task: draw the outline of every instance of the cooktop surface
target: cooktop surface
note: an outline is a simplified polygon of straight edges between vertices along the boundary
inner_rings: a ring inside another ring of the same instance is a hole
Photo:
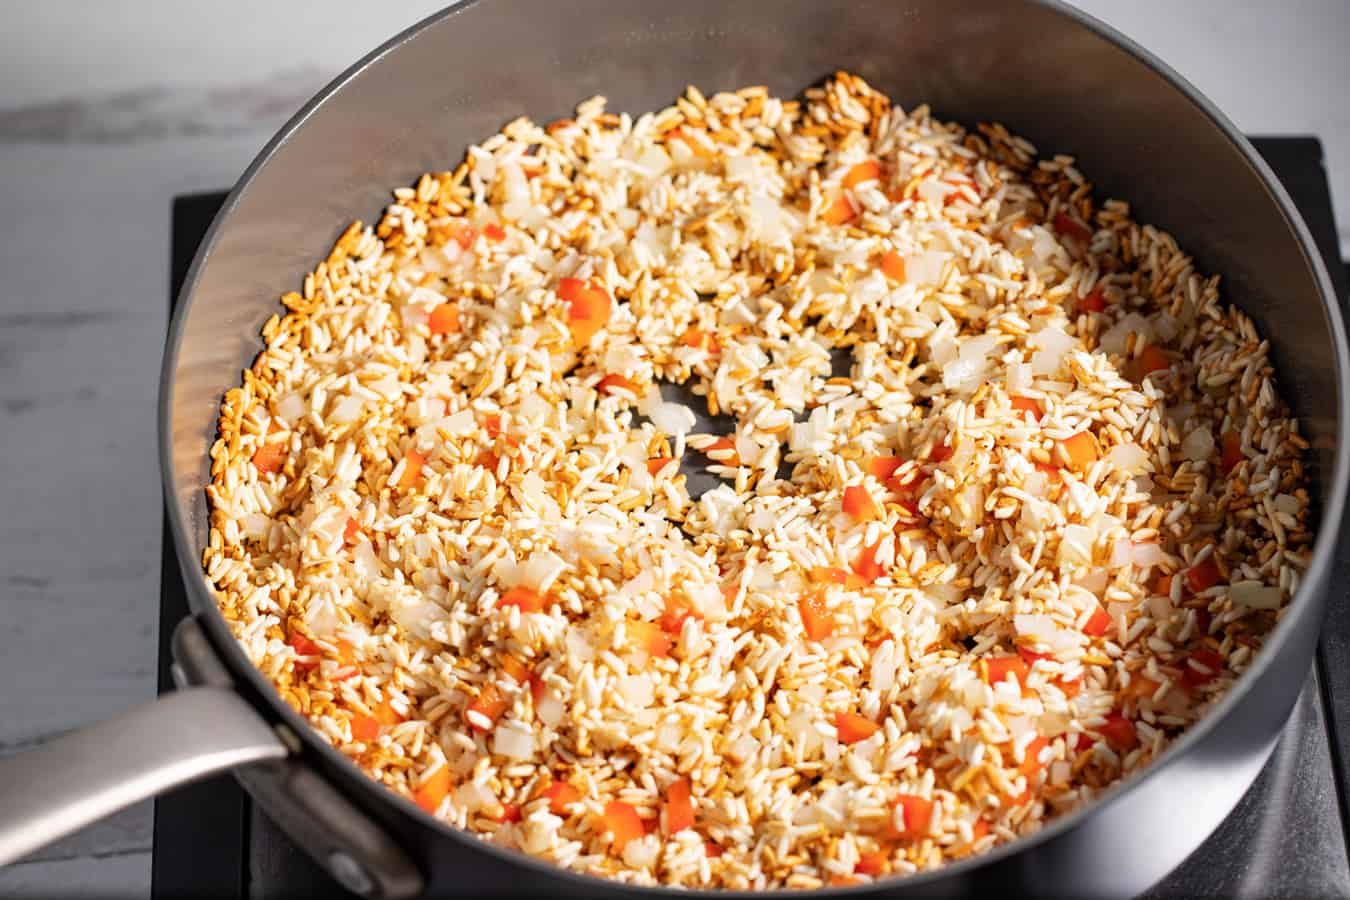
[[[1350,861],[1347,857],[1345,809],[1350,787],[1344,763],[1350,759],[1350,548],[1340,554],[1320,650],[1289,723],[1264,770],[1229,818],[1198,850],[1145,896],[1149,898],[1350,898]],[[265,818],[231,776],[224,776],[197,783],[157,799],[154,809],[153,898],[210,897],[233,898],[351,897]],[[1255,138],[1254,143],[1273,168],[1301,210],[1326,260],[1345,310],[1346,276],[1339,255],[1320,142],[1312,138]],[[192,257],[225,196],[225,192],[176,197],[172,209],[171,303],[175,303]],[[170,690],[168,641],[174,627],[188,612],[178,559],[166,526],[163,543],[160,632],[160,691]],[[502,884],[502,894],[530,895],[529,883]],[[1188,798],[1179,796],[1174,803],[1184,807]]]

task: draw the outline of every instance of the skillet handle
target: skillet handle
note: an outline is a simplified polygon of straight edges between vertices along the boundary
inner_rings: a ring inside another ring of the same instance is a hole
[[[0,761],[0,866],[128,806],[171,788],[243,764],[284,758],[289,751],[277,734],[236,692],[218,687],[197,687],[168,694],[118,717],[56,738],[36,749]]]

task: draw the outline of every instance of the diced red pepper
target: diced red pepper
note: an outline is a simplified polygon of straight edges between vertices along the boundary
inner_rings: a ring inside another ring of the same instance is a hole
[[[828,206],[822,211],[822,219],[826,224],[835,225],[844,225],[854,220],[857,216],[857,212],[846,196],[841,194]]]
[[[287,443],[284,439],[280,440],[271,439],[272,432],[269,428],[269,433],[263,444],[257,448],[251,458],[251,462],[260,473],[275,474],[282,470],[287,454]]]
[[[1032,398],[1016,395],[1010,396],[1010,404],[1013,409],[1025,415],[1029,414],[1034,421],[1039,422],[1042,415],[1039,403]]]
[[[855,590],[864,586],[862,579],[855,573],[851,573],[836,567],[814,567],[811,571],[810,576],[813,583],[820,584],[834,584],[844,586],[848,589]]]
[[[895,798],[892,805],[902,808],[905,826],[903,830],[897,829],[892,821],[887,828],[888,835],[894,839],[917,840],[925,836],[930,828],[934,807],[933,800],[916,795],[902,794]]]
[[[1185,573],[1186,584],[1192,593],[1200,593],[1219,584],[1222,578],[1222,574],[1212,553],[1201,562],[1187,569]]]
[[[439,335],[459,333],[461,329],[459,304],[446,302],[438,305],[431,310],[428,319],[428,327],[431,334]]]
[[[502,657],[500,665],[503,672],[518,684],[523,684],[528,681],[530,674],[530,668],[516,656],[507,654]]]
[[[461,220],[451,222],[446,228],[449,237],[455,241],[464,249],[469,249],[477,238],[477,230]]]
[[[605,805],[600,821],[602,831],[607,831],[612,835],[613,841],[611,848],[616,853],[621,853],[627,843],[644,835],[645,831],[642,821],[634,807],[624,801],[611,801]]]
[[[1088,226],[1074,218],[1067,212],[1061,211],[1054,216],[1053,223],[1054,229],[1062,235],[1085,241],[1092,237],[1092,231]]]
[[[1225,476],[1230,474],[1245,458],[1241,448],[1241,436],[1237,433],[1229,431],[1223,434],[1221,438],[1221,454],[1220,469]]]
[[[635,644],[650,656],[655,657],[667,657],[673,645],[671,637],[655,622],[639,621],[631,621],[626,626]]]
[[[880,547],[880,538],[872,544],[865,546],[853,564],[853,570],[863,580],[864,584],[870,585],[887,573],[887,568],[876,560],[877,553]]]
[[[1041,752],[1049,746],[1049,740],[1043,736],[1037,736],[1025,748],[1023,761],[1018,770],[1021,774],[1030,778],[1042,769],[1044,765],[1040,758]]]
[[[680,343],[684,346],[704,350],[710,353],[716,353],[720,351],[720,344],[715,335],[691,327],[680,337]]]
[[[414,793],[414,799],[418,806],[429,813],[434,814],[449,792],[451,785],[451,774],[448,766],[443,765],[424,780],[422,784]]]
[[[881,256],[880,266],[882,273],[889,279],[898,283],[903,283],[906,279],[906,265],[905,258],[894,250],[888,250]]]
[[[868,853],[861,853],[854,869],[855,873],[876,877],[885,873],[890,856],[884,851],[875,851]]]
[[[1110,615],[1099,604],[1083,626],[1083,633],[1090,637],[1100,637],[1106,634],[1113,624]]]
[[[866,459],[864,469],[872,476],[883,482],[890,480],[904,463],[902,458],[894,456],[874,456]]]
[[[299,657],[313,657],[313,660],[296,660],[295,664],[296,668],[305,671],[316,668],[319,664],[319,658],[321,654],[321,650],[315,642],[306,636],[297,632],[290,636],[288,643]]]
[[[597,383],[596,388],[599,393],[606,395],[611,395],[618,389],[626,390],[635,396],[642,396],[638,384],[623,376],[615,374],[607,374]]]
[[[1078,302],[1078,307],[1081,312],[1099,313],[1104,311],[1106,307],[1106,303],[1104,293],[1100,287],[1094,287],[1088,294],[1080,298]]]
[[[709,840],[704,843],[706,858],[717,858],[722,856],[725,851],[719,844]]]
[[[673,782],[667,787],[665,799],[666,825],[666,834],[671,835],[695,826],[695,814],[692,798],[691,784],[688,778],[682,778]]]
[[[844,488],[842,500],[842,510],[857,522],[866,522],[879,518],[880,510],[865,487],[861,485],[854,485]]]
[[[1105,722],[1099,729],[1102,736],[1117,753],[1125,753],[1135,748],[1138,744],[1138,737],[1133,723],[1117,712],[1112,711],[1105,718]]]
[[[405,455],[403,469],[397,484],[398,489],[407,490],[416,485],[421,478],[423,468],[427,458],[414,448],[410,448]]]
[[[395,710],[386,699],[374,706],[372,710],[375,720],[381,725],[387,727],[392,727],[404,721],[404,717]]]
[[[350,727],[353,740],[368,743],[375,740],[378,736],[380,731],[380,724],[374,717],[355,712],[350,719]]]
[[[568,325],[575,343],[583,347],[589,344],[593,336],[607,324],[612,312],[613,300],[604,288],[593,283],[587,283],[575,278],[562,278],[558,284],[557,294],[568,306]]]
[[[1038,653],[1022,647],[1018,647],[1018,653],[1029,668],[1037,661],[1046,660],[1054,660],[1055,657],[1051,654]]]
[[[847,746],[869,738],[877,732],[881,726],[877,723],[859,714],[850,712],[837,712],[835,718],[835,724],[839,741]]]
[[[523,612],[527,613],[543,611],[549,600],[548,596],[530,588],[522,587],[513,587],[504,592],[499,598],[496,604],[497,609],[509,606],[516,606]]]
[[[510,823],[519,823],[522,819],[522,812],[521,807],[516,803],[501,803],[502,811],[497,820],[503,824]]]
[[[569,806],[582,800],[582,796],[579,790],[567,782],[553,781],[540,795],[548,799],[550,812],[556,815],[565,817],[570,814]]]
[[[685,621],[690,618],[699,618],[697,614],[686,604],[668,600],[666,610],[661,619],[661,628],[670,635],[679,635],[682,631]]]
[[[651,476],[655,477],[668,465],[675,460],[673,457],[657,457],[647,460],[647,468]]]
[[[808,639],[815,641],[823,640],[832,634],[835,626],[833,619],[825,605],[823,597],[818,593],[813,592],[805,595],[798,601],[799,613],[803,623],[803,627]]]
[[[946,441],[942,443],[934,446],[929,453],[929,461],[936,463],[940,463],[953,456],[954,450]]]
[[[1205,684],[1215,679],[1223,671],[1225,660],[1218,652],[1208,649],[1198,649],[1191,653],[1183,664],[1181,679],[1184,684],[1189,687],[1197,687]]]
[[[500,226],[494,223],[490,223],[483,228],[483,236],[494,243],[503,241],[507,236],[506,231]]]
[[[465,721],[476,731],[489,731],[509,706],[509,702],[493,684],[489,683],[482,688],[477,696],[468,704],[465,714]]]
[[[1135,362],[1137,377],[1141,380],[1154,372],[1169,370],[1172,364],[1172,360],[1163,349],[1154,344],[1150,344],[1141,351]]]
[[[1018,655],[1012,654],[984,657],[981,671],[986,683],[992,686],[1006,680],[1010,674],[1016,679],[1019,684],[1024,684],[1029,674],[1028,664]]]
[[[529,688],[532,699],[536,709],[546,693],[547,688],[545,683],[538,673],[531,671],[528,677]]]
[[[360,533],[360,526],[357,520],[353,517],[349,517],[346,522],[344,529],[343,536],[344,543],[353,543]]]
[[[859,184],[879,179],[882,174],[882,166],[875,160],[868,159],[851,167],[842,180],[842,186],[846,189],[852,188]]]
[[[853,875],[845,875],[837,874],[832,876],[828,882],[829,886],[853,886],[865,883],[860,879]]]
[[[1086,431],[1082,431],[1062,441],[1061,445],[1071,467],[1084,470],[1099,458],[1097,447],[1090,433]]]
[[[701,452],[706,455],[715,463],[730,466],[740,466],[740,461],[735,443],[730,438],[719,438]]]

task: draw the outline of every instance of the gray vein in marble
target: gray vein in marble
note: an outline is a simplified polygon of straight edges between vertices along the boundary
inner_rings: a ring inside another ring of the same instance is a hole
[[[219,86],[150,86],[94,97],[71,97],[56,101],[0,110],[0,141],[50,142],[107,144],[143,142],[175,137],[224,136],[277,128],[330,80],[333,73],[310,66],[276,73],[262,80]]]

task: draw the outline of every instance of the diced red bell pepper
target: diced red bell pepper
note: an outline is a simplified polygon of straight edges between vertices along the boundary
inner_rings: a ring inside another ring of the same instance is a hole
[[[416,485],[421,478],[423,468],[427,460],[424,455],[414,448],[410,448],[404,456],[404,467],[396,486],[401,490],[407,490]]]
[[[1023,761],[1018,770],[1021,774],[1029,778],[1033,776],[1043,768],[1044,764],[1040,758],[1041,752],[1049,746],[1049,740],[1043,736],[1037,736],[1025,748]]]
[[[465,719],[469,726],[478,731],[489,731],[509,706],[509,702],[493,684],[489,683],[482,688],[477,696],[466,706]]]
[[[1028,664],[1018,655],[1012,654],[984,657],[981,669],[985,682],[992,686],[1006,680],[1010,674],[1016,679],[1019,684],[1024,684],[1029,674]]]
[[[865,740],[875,734],[882,727],[877,723],[859,714],[850,712],[837,712],[835,718],[835,724],[839,741],[844,744],[849,745]]]
[[[1200,593],[1219,584],[1222,578],[1222,574],[1212,553],[1201,562],[1185,570],[1186,585],[1192,593]]]
[[[852,188],[859,184],[879,179],[883,171],[881,165],[875,160],[870,159],[859,163],[850,168],[842,180],[842,186],[846,189]]]
[[[845,195],[841,194],[832,201],[823,211],[821,217],[824,222],[831,225],[844,225],[854,220],[857,216],[857,212]]]
[[[691,784],[688,778],[681,778],[671,783],[666,790],[666,834],[671,835],[695,826],[695,814],[692,798]]]
[[[1217,678],[1224,669],[1225,659],[1217,652],[1206,648],[1202,648],[1192,652],[1183,664],[1181,679],[1184,685],[1188,687],[1197,687],[1205,684]]]
[[[414,793],[414,799],[418,806],[429,813],[434,814],[441,803],[448,794],[452,783],[450,770],[447,765],[442,765],[437,770],[427,777]]]
[[[613,395],[617,389],[625,390],[637,397],[642,395],[638,385],[631,380],[623,376],[615,374],[607,374],[597,383],[596,388],[599,393],[606,395]]]
[[[1053,222],[1054,229],[1062,235],[1085,241],[1092,237],[1092,231],[1088,226],[1074,218],[1069,213],[1062,211],[1055,215]]]
[[[856,521],[860,523],[870,521],[880,517],[880,510],[868,491],[861,485],[855,485],[844,488],[842,503],[842,510]]]
[[[1105,723],[1098,729],[1111,748],[1118,753],[1126,753],[1138,746],[1138,737],[1133,723],[1117,712],[1113,711],[1105,717]]]
[[[461,328],[459,304],[446,302],[438,305],[431,310],[428,319],[428,327],[431,334],[439,335],[459,333]]]
[[[1090,637],[1100,637],[1106,634],[1111,627],[1112,623],[1111,617],[1099,604],[1083,626],[1083,633]]]
[[[542,611],[546,607],[548,600],[548,596],[530,588],[522,587],[513,587],[504,592],[499,598],[496,604],[497,609],[509,606],[516,606],[523,612],[529,613]]]
[[[555,815],[566,817],[570,814],[570,806],[582,800],[582,796],[579,790],[572,785],[562,781],[553,781],[540,795],[549,800],[549,811]]]
[[[642,821],[634,807],[624,801],[611,801],[605,805],[600,821],[601,826],[600,830],[609,832],[613,837],[612,850],[620,854],[627,843],[644,835],[645,831]]]
[[[1230,474],[1245,458],[1241,448],[1241,436],[1235,432],[1229,431],[1223,434],[1221,440],[1221,454],[1220,469],[1225,476]]]
[[[808,638],[813,641],[821,641],[830,636],[834,630],[834,621],[825,605],[823,596],[815,591],[803,596],[799,601],[798,607],[804,630]]]
[[[864,547],[859,556],[853,563],[853,570],[862,579],[865,584],[870,585],[886,574],[887,568],[876,560],[877,553],[880,547],[880,539],[877,541]]]
[[[587,346],[594,335],[608,323],[612,312],[613,300],[603,287],[574,278],[562,278],[558,284],[557,295],[568,305],[567,320],[575,344],[581,347]]]
[[[1039,422],[1042,415],[1039,403],[1035,399],[1017,395],[1010,396],[1010,404],[1013,409],[1023,414],[1024,416],[1029,414],[1034,421]]]
[[[899,794],[893,802],[893,806],[899,807],[903,810],[904,830],[897,829],[892,821],[887,828],[888,835],[894,839],[909,840],[918,840],[925,836],[930,828],[934,807],[933,800],[916,795]]]
[[[894,250],[888,250],[881,256],[880,267],[883,274],[889,279],[898,283],[903,283],[906,279],[906,259]]]

